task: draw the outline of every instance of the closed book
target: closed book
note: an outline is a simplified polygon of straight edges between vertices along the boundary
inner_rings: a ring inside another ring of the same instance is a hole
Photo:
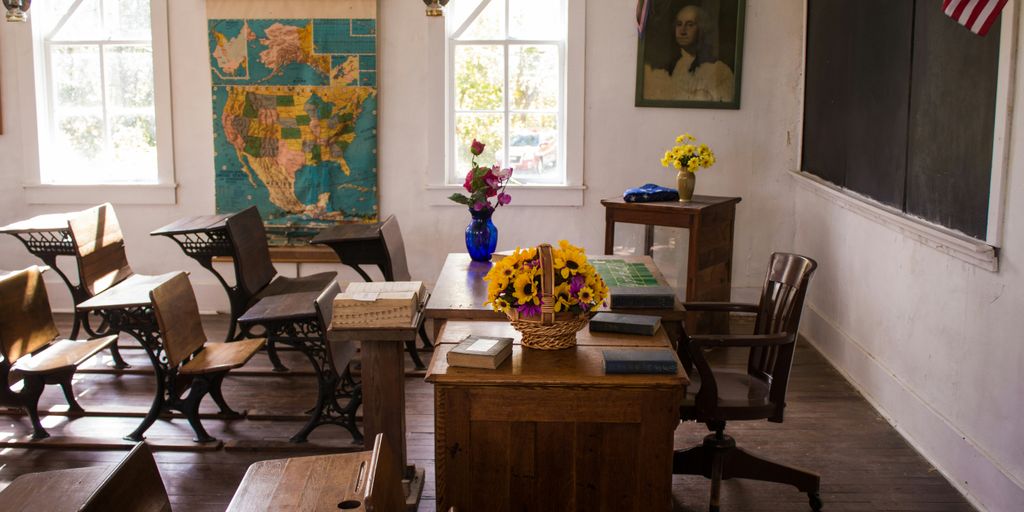
[[[589,324],[591,332],[601,332],[633,334],[652,336],[657,332],[661,325],[661,318],[658,316],[626,314],[606,312],[599,312],[592,317]]]
[[[616,350],[603,350],[605,374],[675,374],[677,370],[677,361],[674,353],[669,349],[658,350],[616,349]]]
[[[641,308],[662,309],[673,309],[676,300],[675,291],[669,286],[645,286],[643,287],[610,287],[610,300],[612,309],[637,309]]]
[[[511,355],[513,338],[503,337],[490,337],[470,335],[448,352],[447,359],[449,366],[457,366],[490,369],[496,369]]]

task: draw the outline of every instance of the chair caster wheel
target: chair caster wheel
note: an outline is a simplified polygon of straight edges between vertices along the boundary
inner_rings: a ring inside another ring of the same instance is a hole
[[[810,507],[814,512],[818,512],[822,510],[823,506],[823,502],[820,497],[818,493],[808,493],[809,503]]]

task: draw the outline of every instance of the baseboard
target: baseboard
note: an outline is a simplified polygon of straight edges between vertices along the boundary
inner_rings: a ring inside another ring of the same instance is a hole
[[[1024,484],[1016,479],[990,455],[917,394],[891,370],[865,350],[863,345],[846,333],[838,326],[808,303],[802,321],[801,335],[822,354],[913,447],[920,453],[975,507],[983,511],[1017,510],[1024,501]],[[827,483],[823,483],[823,488],[827,493]]]

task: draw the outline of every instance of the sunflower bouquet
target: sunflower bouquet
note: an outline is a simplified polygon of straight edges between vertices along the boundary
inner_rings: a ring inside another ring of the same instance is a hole
[[[695,138],[690,133],[685,133],[675,138],[676,145],[666,151],[661,161],[662,167],[671,167],[678,171],[687,171],[693,173],[702,168],[709,168],[715,164],[715,156],[709,147],[702,143],[698,144]]]
[[[575,332],[582,328],[589,318],[589,312],[602,304],[608,295],[607,286],[595,269],[587,260],[583,249],[562,240],[557,248],[545,245],[538,248],[517,248],[512,254],[497,261],[485,277],[488,284],[488,299],[485,305],[489,305],[496,311],[504,313],[511,319],[514,327],[523,332],[523,344],[535,348],[566,348],[575,343]],[[544,273],[545,263],[552,269],[548,278],[552,282],[545,282]],[[538,342],[543,345],[555,344],[560,346],[536,346]],[[549,264],[544,262],[545,258],[550,258]],[[548,328],[537,327],[543,324]]]

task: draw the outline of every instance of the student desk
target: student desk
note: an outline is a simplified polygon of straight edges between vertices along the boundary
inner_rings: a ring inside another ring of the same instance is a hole
[[[620,197],[601,200],[606,216],[604,254],[612,254],[614,246],[614,231],[616,223],[645,224],[644,255],[650,255],[653,242],[653,226],[686,228],[690,231],[686,267],[686,301],[730,301],[734,225],[736,204],[742,200],[738,197],[697,196],[688,202],[671,201],[643,203],[627,203]],[[691,333],[728,332],[728,319],[725,315],[713,316],[704,314],[688,320]]]
[[[672,350],[662,329],[654,337],[578,332],[576,348],[552,351],[524,349],[517,343],[521,336],[506,322],[447,322],[425,378],[434,385],[435,413],[436,484],[438,509],[505,511],[528,510],[564,510],[671,511],[673,433],[679,422],[679,409],[688,380],[681,368],[671,375],[605,375],[602,349],[628,347],[644,350]],[[445,355],[468,333],[515,338],[512,355],[496,370],[448,367]]]

